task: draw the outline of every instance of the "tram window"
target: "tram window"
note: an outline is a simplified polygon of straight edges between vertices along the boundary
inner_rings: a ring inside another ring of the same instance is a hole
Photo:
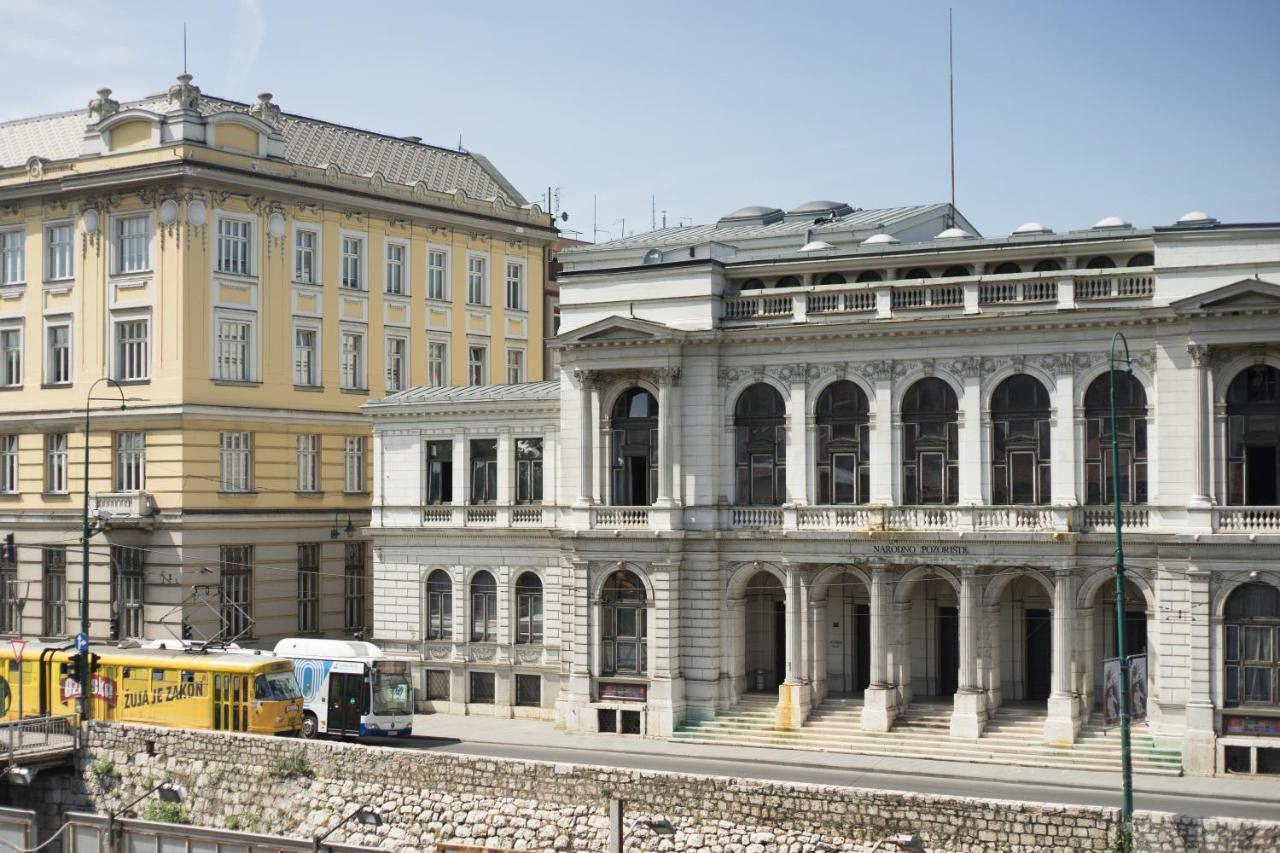
[[[166,680],[167,671],[160,669],[152,669],[151,676],[151,680],[154,682],[162,682]]]
[[[186,684],[194,683],[195,679],[195,675],[193,671],[181,671],[181,683]]]
[[[132,667],[124,667],[122,670],[122,678],[132,678]]]

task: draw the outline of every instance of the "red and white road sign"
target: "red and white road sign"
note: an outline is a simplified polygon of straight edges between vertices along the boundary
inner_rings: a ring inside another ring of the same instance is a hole
[[[10,641],[14,654],[16,663],[21,663],[26,642],[24,639],[11,639]]]

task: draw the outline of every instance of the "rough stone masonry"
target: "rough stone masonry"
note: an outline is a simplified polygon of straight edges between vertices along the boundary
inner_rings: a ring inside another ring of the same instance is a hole
[[[463,756],[420,750],[94,723],[78,762],[78,772],[59,790],[47,791],[50,806],[108,811],[166,779],[185,785],[193,824],[306,837],[325,831],[358,806],[366,803],[381,809],[385,824],[371,832],[353,824],[335,833],[333,840],[406,851],[431,851],[443,841],[492,849],[607,851],[609,798],[624,799],[628,817],[640,822],[663,817],[676,827],[675,836],[659,837],[638,823],[628,832],[626,849],[715,853],[815,853],[819,851],[870,851],[877,842],[899,832],[915,832],[928,851],[1106,851],[1119,814],[1117,809],[1025,803],[890,792],[847,787],[777,783],[672,773]],[[1226,819],[1202,820],[1144,811],[1136,816],[1138,850],[1162,853],[1280,850],[1280,823]]]

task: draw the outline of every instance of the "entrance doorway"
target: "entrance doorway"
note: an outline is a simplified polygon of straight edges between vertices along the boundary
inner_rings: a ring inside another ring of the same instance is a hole
[[[937,611],[937,634],[938,646],[937,657],[938,665],[936,693],[941,696],[953,695],[958,688],[959,646],[959,632],[958,607],[939,607]]]
[[[768,572],[760,571],[748,582],[745,594],[744,634],[743,639],[746,691],[774,691],[786,678],[786,593],[777,578]]]
[[[1273,443],[1264,445],[1248,445],[1245,449],[1245,503],[1252,506],[1271,506],[1277,504],[1277,447]]]
[[[1052,687],[1052,632],[1051,609],[1026,609],[1024,618],[1025,656],[1025,691],[1024,698],[1028,700],[1045,700],[1049,698]]]
[[[815,631],[818,645],[815,676],[817,685],[815,700],[831,695],[849,696],[861,694],[870,683],[870,652],[871,632],[869,598],[865,582],[855,574],[845,571],[830,577],[815,588],[814,595],[819,602],[825,602],[825,607],[816,618]]]

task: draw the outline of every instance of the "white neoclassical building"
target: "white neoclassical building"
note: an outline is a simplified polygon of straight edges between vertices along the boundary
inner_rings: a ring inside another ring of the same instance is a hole
[[[1031,222],[1006,237],[984,238],[948,204],[872,211],[818,201],[791,210],[747,207],[709,225],[667,229],[562,253],[559,379],[529,385],[414,389],[366,404],[375,433],[375,637],[416,663],[423,710],[552,717],[568,729],[680,737],[740,713],[739,734],[847,727],[854,750],[858,733],[906,731],[925,714],[950,721],[928,732],[951,743],[996,742],[1016,724],[1046,746],[1072,745],[1104,712],[1120,611],[1147,701],[1140,732],[1152,763],[1196,773],[1280,771],[1280,224],[1225,224],[1196,212],[1167,227],[1136,228],[1112,216],[1085,230],[1058,232]],[[1116,608],[1112,482],[1121,496],[1129,582]],[[1109,373],[1109,354],[1117,331],[1120,371]],[[1113,378],[1117,419],[1113,443],[1110,398]]]

